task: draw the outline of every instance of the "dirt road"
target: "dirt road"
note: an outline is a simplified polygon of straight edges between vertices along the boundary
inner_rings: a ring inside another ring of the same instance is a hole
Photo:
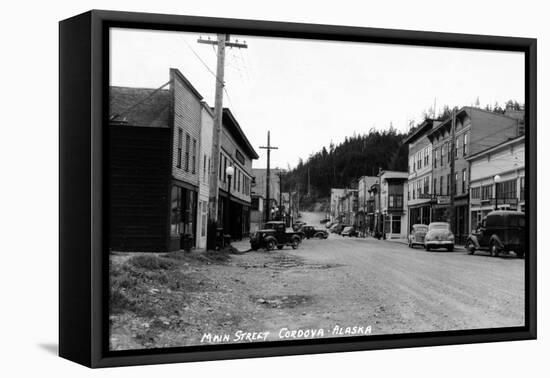
[[[168,331],[163,336],[162,345],[193,345],[220,341],[211,337],[228,335],[229,342],[258,341],[264,340],[239,340],[234,334],[239,331],[265,333],[265,340],[273,341],[291,337],[291,330],[323,330],[321,337],[341,336],[335,329],[353,331],[353,327],[370,327],[371,334],[384,334],[520,326],[524,324],[524,261],[516,258],[493,258],[486,255],[468,255],[464,252],[427,252],[421,248],[411,249],[403,244],[373,239],[345,238],[332,234],[327,240],[305,240],[297,250],[287,249],[268,253],[261,251],[233,256],[229,263],[194,268],[213,283],[207,291],[196,295],[209,297],[204,310],[205,323],[192,329]],[[219,323],[224,314],[232,319],[229,323]],[[315,215],[304,214],[303,218],[313,223]]]

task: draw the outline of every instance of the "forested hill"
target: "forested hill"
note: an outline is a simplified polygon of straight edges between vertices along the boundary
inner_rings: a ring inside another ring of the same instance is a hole
[[[310,192],[312,199],[330,196],[330,188],[337,188],[350,187],[355,179],[367,175],[376,175],[379,169],[406,171],[408,164],[408,148],[402,142],[408,134],[397,132],[394,128],[388,130],[383,131],[372,129],[366,134],[348,137],[339,145],[330,144],[328,149],[325,147],[320,151],[310,156],[305,162],[301,160],[298,165],[287,174],[283,180],[285,190],[295,190],[299,186],[301,194],[307,193],[308,187],[308,169],[309,171]]]

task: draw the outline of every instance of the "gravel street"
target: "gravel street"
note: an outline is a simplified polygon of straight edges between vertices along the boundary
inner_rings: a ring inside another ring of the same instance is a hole
[[[413,249],[402,243],[372,239],[346,238],[332,234],[326,240],[306,239],[296,251],[289,247],[269,252],[262,250],[233,255],[228,262],[199,263],[191,259],[180,268],[182,274],[190,280],[180,291],[172,292],[161,286],[157,290],[161,308],[174,308],[180,316],[160,319],[166,324],[161,331],[152,332],[148,327],[158,321],[153,318],[135,318],[126,313],[113,318],[112,343],[114,349],[120,349],[156,346],[175,346],[258,341],[276,341],[285,339],[357,335],[369,328],[369,335],[519,326],[524,325],[524,260],[513,257],[493,258],[484,253],[468,256],[464,250],[427,252],[420,247]],[[304,214],[303,219],[320,227],[316,214]],[[181,293],[184,302],[180,302],[175,293]]]

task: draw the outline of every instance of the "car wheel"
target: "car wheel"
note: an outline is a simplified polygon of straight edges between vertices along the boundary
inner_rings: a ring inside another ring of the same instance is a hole
[[[473,255],[475,252],[475,247],[474,243],[470,240],[468,240],[465,247],[468,253],[468,254]]]
[[[492,242],[490,246],[490,253],[492,257],[498,257],[500,253],[499,249],[496,243],[494,242]]]
[[[447,249],[448,252],[452,252],[454,249],[454,245],[450,245],[452,246],[448,246]]]
[[[268,242],[267,240],[266,246],[266,250],[270,251],[274,249],[276,246],[276,244],[274,240],[269,240]]]
[[[425,249],[426,251],[430,251],[430,246],[426,244],[425,247]]]
[[[293,249],[297,249],[300,243],[299,242],[295,237],[292,241],[292,245],[291,245]]]

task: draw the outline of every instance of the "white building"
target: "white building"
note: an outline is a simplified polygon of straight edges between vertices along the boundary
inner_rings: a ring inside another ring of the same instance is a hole
[[[330,208],[330,221],[332,222],[341,220],[340,217],[342,215],[341,202],[341,198],[343,198],[345,194],[345,189],[333,188],[331,189]]]
[[[382,171],[380,175],[381,187],[380,200],[381,198],[381,212],[383,221],[382,223],[383,227],[382,232],[387,239],[392,239],[405,238],[408,233],[407,208],[407,184],[408,172],[390,171]]]
[[[484,216],[494,209],[504,209],[525,211],[525,197],[524,193],[525,183],[525,145],[524,136],[520,136],[474,154],[467,158],[470,164],[470,229],[475,229]]]

